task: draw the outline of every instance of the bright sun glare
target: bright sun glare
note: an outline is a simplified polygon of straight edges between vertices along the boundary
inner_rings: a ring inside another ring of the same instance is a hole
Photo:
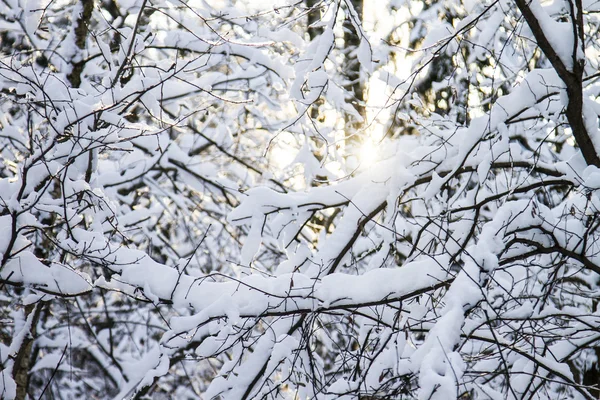
[[[359,155],[360,163],[361,168],[368,168],[376,162],[378,157],[378,153],[377,148],[371,139],[367,139],[361,147]]]

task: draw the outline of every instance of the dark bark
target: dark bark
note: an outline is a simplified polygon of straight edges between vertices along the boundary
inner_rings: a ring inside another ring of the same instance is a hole
[[[322,28],[313,26],[320,20],[320,10],[318,6],[321,0],[307,0],[306,5],[309,10],[307,15],[308,19],[308,26],[307,30],[309,37],[311,41],[322,33]]]
[[[77,21],[75,29],[75,42],[78,48],[81,50],[85,49],[86,41],[89,30],[88,26],[90,21],[94,5],[94,0],[81,0],[82,6],[82,11],[80,16]],[[71,72],[68,76],[69,81],[73,87],[78,88],[81,84],[81,77],[85,64],[84,60],[77,60],[73,63]]]
[[[308,20],[307,21],[308,26],[307,31],[310,41],[312,41],[319,36],[322,32],[322,28],[314,26],[321,18],[320,13],[320,8],[318,7],[320,0],[307,0],[306,5],[309,10],[307,16]],[[319,105],[321,102],[321,100],[317,100],[312,106],[310,111],[310,115],[312,119],[316,120],[319,115]]]
[[[15,400],[23,400],[27,397],[27,393],[29,382],[29,373],[31,366],[31,353],[37,325],[38,324],[42,307],[41,303],[37,303],[36,305],[25,306],[26,318],[33,313],[30,331],[24,338],[14,361],[13,377],[17,386]]]
[[[360,114],[363,119],[366,117],[365,98],[365,86],[360,75],[360,63],[356,56],[356,51],[361,43],[361,33],[357,31],[351,19],[352,17],[349,12],[344,21],[343,25],[345,49],[345,60],[343,68],[348,83],[345,88],[354,95],[352,104],[356,111]],[[351,129],[350,136],[356,133],[362,126],[363,122],[350,115],[346,115],[346,127]],[[363,18],[363,0],[349,0],[357,14],[360,21],[355,21],[355,23],[361,23]]]
[[[585,371],[583,375],[582,384],[586,386],[587,389],[593,397],[600,400],[600,368],[599,364],[600,360],[600,348],[596,347],[594,349],[598,361],[592,364],[591,368]]]

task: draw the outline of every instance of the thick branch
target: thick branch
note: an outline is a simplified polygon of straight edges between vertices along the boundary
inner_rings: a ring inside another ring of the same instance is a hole
[[[544,54],[548,59],[559,76],[565,82],[568,99],[568,103],[566,109],[566,115],[576,141],[587,164],[600,167],[600,159],[594,147],[592,139],[586,127],[583,114],[583,86],[582,82],[584,61],[577,58],[577,49],[574,50],[573,59],[573,68],[571,72],[561,59],[549,41],[540,23],[534,13],[531,9],[527,0],[515,0],[515,2],[532,32],[538,45]],[[573,25],[578,23],[576,16],[572,11]],[[577,35],[574,35],[575,44],[577,42]]]

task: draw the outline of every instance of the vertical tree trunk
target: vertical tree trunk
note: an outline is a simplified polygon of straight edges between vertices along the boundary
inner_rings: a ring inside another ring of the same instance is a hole
[[[597,399],[600,399],[600,371],[599,367],[600,359],[600,348],[595,346],[594,350],[596,354],[597,360],[590,369],[586,370],[583,375],[582,383],[587,389],[589,393]]]
[[[318,8],[319,0],[306,0],[306,5],[309,10],[307,24],[307,31],[310,41],[312,41],[322,33],[322,28],[313,26],[321,19],[320,8]],[[316,121],[319,117],[319,107],[322,103],[322,99],[319,99],[313,103],[310,110],[310,118]],[[320,146],[319,144],[319,140],[314,137],[310,139],[314,147],[313,154],[320,162],[324,156],[318,150]],[[317,186],[320,180],[326,180],[326,177],[322,176],[316,176],[312,183],[313,186]]]
[[[356,55],[356,51],[360,45],[361,37],[351,20],[352,17],[348,11],[343,25],[345,49],[345,58],[343,68],[347,82],[346,88],[353,96],[351,103],[363,120],[366,116],[365,100],[365,82],[361,80],[360,69],[360,63]],[[348,144],[359,142],[359,138],[356,133],[362,128],[364,122],[354,116],[346,114],[345,121],[346,135],[349,139]],[[360,20],[355,22],[362,22],[364,5],[363,0],[349,0]]]
[[[87,36],[89,30],[88,26],[90,21],[94,5],[94,0],[81,0],[82,10],[75,27],[75,43],[78,49],[81,50],[85,48]],[[68,76],[69,81],[73,87],[78,88],[81,84],[81,74],[85,64],[84,60],[77,58],[73,60],[71,73]]]
[[[22,400],[26,399],[29,382],[29,373],[31,366],[31,357],[30,357],[34,339],[36,334],[36,329],[40,316],[42,308],[42,303],[38,303],[35,305],[29,305],[25,307],[25,315],[26,319],[32,318],[28,334],[25,335],[14,361],[13,376],[17,387],[15,400]]]
[[[322,31],[322,28],[312,26],[320,20],[319,10],[317,7],[319,0],[306,0],[306,5],[309,10],[308,14],[307,29],[308,34],[311,41],[317,37]]]

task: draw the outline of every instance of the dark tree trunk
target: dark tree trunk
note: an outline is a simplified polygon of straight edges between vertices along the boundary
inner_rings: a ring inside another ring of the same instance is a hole
[[[366,117],[365,98],[365,82],[361,79],[360,68],[360,63],[356,55],[356,51],[360,45],[361,35],[356,29],[351,19],[352,17],[348,11],[343,25],[345,49],[345,59],[343,69],[347,82],[346,88],[353,96],[350,101],[357,112],[364,119]],[[350,143],[359,141],[358,132],[363,127],[363,121],[351,115],[346,114],[346,128]],[[363,0],[349,0],[357,14],[359,21],[354,21],[362,24],[363,16]]]

